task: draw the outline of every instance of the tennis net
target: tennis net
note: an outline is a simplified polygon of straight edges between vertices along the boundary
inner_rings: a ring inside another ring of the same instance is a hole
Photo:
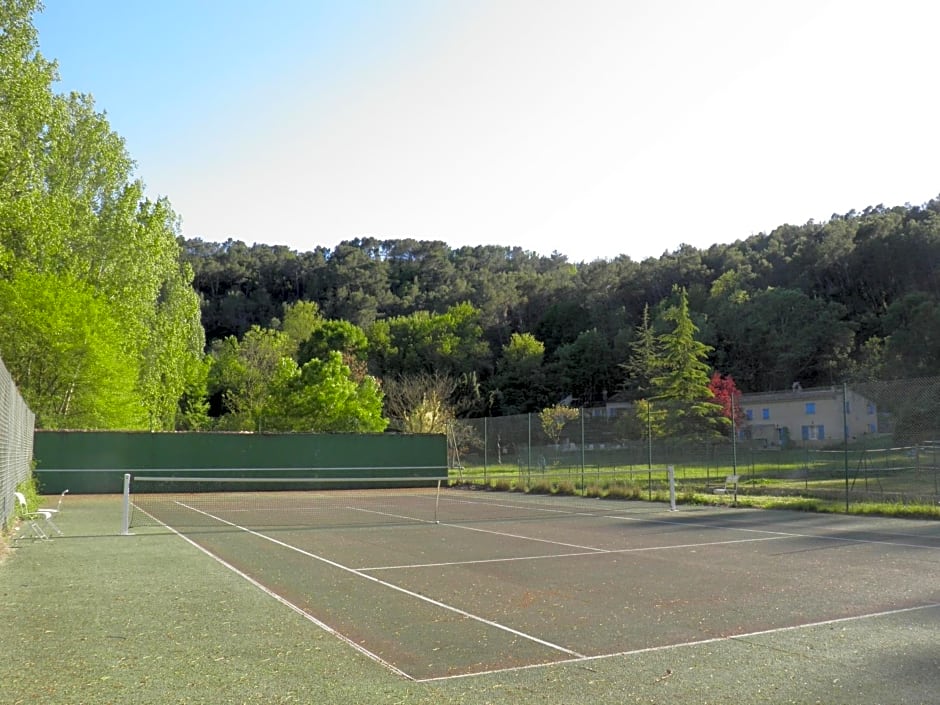
[[[172,476],[129,476],[125,477],[123,533],[129,533],[133,527],[162,525],[181,530],[228,527],[253,529],[370,526],[386,524],[437,523],[441,488],[447,478],[435,477],[226,477],[210,475],[184,477]]]
[[[204,474],[190,477],[146,475],[125,477],[123,530],[128,534],[133,527],[162,525],[181,531],[241,529],[258,530],[284,528],[308,529],[400,525],[573,520],[593,517],[608,520],[624,515],[656,511],[655,505],[634,502],[600,501],[596,498],[523,492],[476,491],[468,486],[449,486],[448,478],[436,476],[384,477],[287,477],[283,476],[243,477]]]

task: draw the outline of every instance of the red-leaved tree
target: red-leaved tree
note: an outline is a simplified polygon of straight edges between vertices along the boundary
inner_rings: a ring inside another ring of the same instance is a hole
[[[736,427],[741,428],[745,421],[745,415],[741,401],[741,393],[737,388],[733,379],[730,375],[724,376],[715,371],[710,378],[709,387],[714,396],[714,403],[720,405],[722,409],[721,414],[731,421],[733,409],[733,419]]]

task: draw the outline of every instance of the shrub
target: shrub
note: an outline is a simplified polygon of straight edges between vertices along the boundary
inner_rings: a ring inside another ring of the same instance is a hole
[[[527,492],[531,494],[551,494],[553,490],[552,485],[548,480],[539,480],[530,484],[527,489]]]
[[[632,483],[620,482],[613,482],[608,484],[603,496],[612,499],[640,499],[642,493],[639,487]]]
[[[595,483],[590,483],[592,484],[586,486],[583,493],[585,497],[598,498],[603,496],[601,488]]]
[[[511,482],[507,479],[500,478],[492,481],[490,485],[493,490],[507,492],[512,490]]]
[[[578,494],[578,493],[573,483],[569,481],[559,481],[555,488],[555,494],[571,496]]]

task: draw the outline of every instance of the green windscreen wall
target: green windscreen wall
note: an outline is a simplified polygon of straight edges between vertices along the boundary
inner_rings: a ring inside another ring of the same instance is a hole
[[[441,477],[447,474],[446,438],[442,435],[350,434],[296,434],[172,433],[71,431],[36,431],[34,438],[35,473],[44,494],[57,494],[68,488],[70,493],[121,493],[124,473],[151,475],[197,476],[206,469],[227,477]]]

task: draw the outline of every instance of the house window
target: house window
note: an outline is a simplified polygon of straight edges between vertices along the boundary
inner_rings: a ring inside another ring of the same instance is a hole
[[[877,432],[877,430],[875,424],[868,424],[868,432],[873,434]]]
[[[807,402],[805,405],[805,413],[808,415],[814,415],[816,412],[816,407],[815,402]]]
[[[762,411],[762,419],[765,420],[769,420],[770,418],[770,409],[768,408],[763,408]]]
[[[746,409],[745,412],[745,416],[748,421],[752,421],[753,419],[753,410],[751,409]]]
[[[808,441],[821,440],[825,440],[824,426],[820,425],[810,425],[806,426],[802,426],[802,439]]]
[[[870,415],[874,415],[875,413],[875,408],[874,404],[869,403],[867,406],[867,414]]]

